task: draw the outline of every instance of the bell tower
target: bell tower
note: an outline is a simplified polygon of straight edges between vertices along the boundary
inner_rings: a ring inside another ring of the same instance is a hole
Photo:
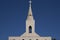
[[[35,21],[33,17],[31,5],[32,1],[30,0],[29,3],[29,8],[28,15],[26,21],[26,33],[35,33]]]

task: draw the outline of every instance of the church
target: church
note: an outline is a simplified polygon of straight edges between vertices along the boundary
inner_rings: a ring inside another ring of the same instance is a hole
[[[28,15],[26,21],[26,32],[21,35],[22,36],[16,36],[18,37],[14,36],[9,36],[8,40],[52,40],[52,38],[50,36],[46,37],[42,37],[38,35],[35,31],[35,22],[32,12],[31,2],[32,4],[31,0],[29,2],[29,6]]]

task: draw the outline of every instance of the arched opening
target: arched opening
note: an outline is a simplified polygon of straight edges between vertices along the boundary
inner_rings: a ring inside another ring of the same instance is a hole
[[[22,40],[24,40],[23,38]]]
[[[31,40],[30,38],[29,40]]]
[[[37,38],[36,40],[38,40]]]
[[[33,27],[29,26],[29,33],[32,33],[32,28]]]

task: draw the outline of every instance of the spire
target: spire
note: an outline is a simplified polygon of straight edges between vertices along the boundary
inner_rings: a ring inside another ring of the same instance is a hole
[[[29,3],[29,9],[27,19],[32,20],[34,19],[32,14],[32,10],[31,5],[32,1],[30,0]]]
[[[31,5],[32,1],[30,0],[29,3],[29,9],[28,16],[32,16],[32,10]]]

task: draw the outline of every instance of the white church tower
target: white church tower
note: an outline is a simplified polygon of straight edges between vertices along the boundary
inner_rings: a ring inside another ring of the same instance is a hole
[[[49,36],[50,37],[42,37],[38,35],[35,31],[35,21],[33,17],[31,5],[31,2],[32,4],[31,0],[29,2],[29,8],[28,15],[26,21],[26,31],[23,35],[19,36],[15,37],[17,36],[12,37],[14,36],[10,36],[8,40],[49,40],[53,39]]]
[[[35,21],[32,14],[31,2],[30,0],[29,3],[29,9],[27,18],[26,23],[26,32],[29,33],[34,33],[35,31],[35,27],[34,29],[35,25]]]

